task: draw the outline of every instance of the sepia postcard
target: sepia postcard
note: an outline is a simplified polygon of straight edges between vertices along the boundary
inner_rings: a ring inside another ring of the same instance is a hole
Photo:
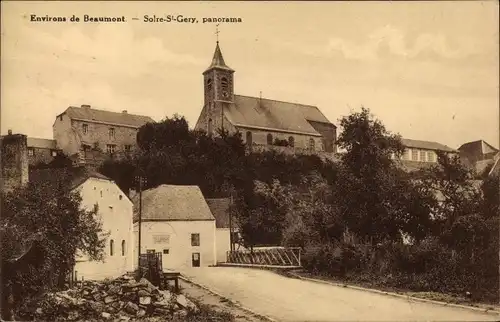
[[[500,117],[499,94],[499,1],[1,1],[1,213],[1,321],[492,321],[500,319]]]

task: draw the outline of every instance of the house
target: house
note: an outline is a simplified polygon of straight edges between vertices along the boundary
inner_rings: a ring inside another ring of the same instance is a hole
[[[28,137],[27,139],[27,143],[28,161],[30,166],[36,165],[40,163],[49,164],[61,151],[57,147],[56,140],[38,138]]]
[[[495,156],[498,154],[499,150],[483,140],[478,140],[476,141],[468,142],[461,145],[458,149],[462,162],[467,166],[471,167],[475,170],[477,174],[482,174],[487,171],[494,165],[495,161]]]
[[[164,185],[159,186],[142,192],[142,203],[139,194],[134,194],[132,198],[134,205],[134,234],[138,242],[139,214],[141,215],[141,253],[162,253],[163,268],[181,271],[187,268],[196,267],[211,266],[216,264],[216,221],[201,191],[198,186]],[[135,245],[136,253],[138,245]]]
[[[63,177],[69,179],[69,189],[81,195],[81,206],[87,210],[98,209],[98,217],[102,223],[103,232],[108,234],[104,251],[104,262],[92,261],[86,256],[80,253],[76,257],[75,273],[78,279],[93,280],[99,280],[116,277],[133,270],[133,246],[134,242],[132,233],[133,205],[131,201],[112,180],[99,173],[89,170],[83,167],[68,169],[41,169],[30,171],[30,181],[53,182]]]
[[[431,141],[427,141],[408,139],[403,138],[402,142],[405,148],[403,155],[401,157],[401,166],[407,171],[414,171],[432,166],[438,162],[438,153],[444,153],[450,156],[459,154],[457,151],[443,144]],[[395,158],[394,154],[391,158]]]
[[[92,162],[96,160],[100,161],[107,156],[117,156],[129,153],[137,148],[136,136],[140,127],[154,120],[147,116],[130,114],[125,110],[121,112],[115,112],[97,109],[93,108],[89,105],[82,105],[79,107],[70,106],[62,113],[57,116],[53,124],[53,136],[57,144],[57,148],[61,149],[65,154],[71,157],[75,155],[79,156],[80,163]],[[85,155],[91,151],[98,152],[103,156],[99,157],[92,156],[88,161]]]
[[[216,257],[217,263],[227,262],[227,252],[231,250],[231,242],[234,244],[238,243],[239,239],[239,230],[235,223],[236,219],[231,217],[230,208],[231,202],[230,198],[216,198],[212,199],[205,199],[216,221]],[[232,232],[232,238],[230,237]]]
[[[278,147],[291,149],[301,153],[318,153],[323,152],[332,153],[336,152],[336,126],[330,122],[316,106],[273,100],[260,97],[253,97],[234,94],[234,70],[227,66],[222,55],[218,41],[211,64],[204,73],[204,105],[194,129],[206,131],[209,135],[216,135],[218,130],[222,129],[231,133],[240,132],[243,140],[251,149],[270,148]]]

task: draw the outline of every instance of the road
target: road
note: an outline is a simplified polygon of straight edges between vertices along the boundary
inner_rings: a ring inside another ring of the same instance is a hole
[[[415,301],[330,285],[289,278],[264,270],[229,267],[208,267],[191,269],[181,272],[184,276],[255,312],[279,321],[375,321],[490,321],[499,320],[499,316],[463,309],[443,306]]]

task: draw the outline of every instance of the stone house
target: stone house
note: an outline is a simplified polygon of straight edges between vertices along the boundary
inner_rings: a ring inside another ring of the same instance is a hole
[[[462,162],[467,166],[475,170],[475,172],[479,175],[484,173],[493,167],[496,161],[494,157],[498,154],[499,150],[483,140],[478,140],[476,141],[468,142],[461,145],[458,149]]]
[[[200,189],[196,186],[162,185],[142,192],[142,209],[138,192],[131,195],[134,203],[134,234],[136,242],[135,249],[135,257],[137,257],[138,239],[138,216],[141,211],[141,253],[151,253],[162,252],[163,269],[177,270],[181,271],[188,268],[197,267],[211,266],[216,264],[216,221],[210,210]]]
[[[286,147],[297,152],[302,151],[336,153],[336,126],[330,122],[316,106],[274,100],[257,97],[238,95],[234,94],[234,70],[226,65],[219,46],[218,41],[211,65],[204,71],[204,105],[194,129],[206,131],[210,135],[216,135],[218,130],[223,129],[231,133],[240,132],[243,140],[249,147],[258,146],[272,147],[277,146]]]
[[[101,161],[107,156],[118,156],[132,152],[137,146],[136,136],[140,127],[154,120],[147,116],[130,114],[125,110],[121,112],[115,112],[95,109],[88,105],[83,105],[80,107],[69,106],[62,114],[57,115],[53,125],[53,136],[57,144],[57,148],[61,149],[65,154],[73,158],[76,156],[80,163],[86,163],[86,161],[96,160]],[[95,157],[94,153],[100,153],[103,157]],[[88,154],[93,154],[92,158],[86,158]]]
[[[61,151],[57,147],[56,140],[37,138],[27,137],[27,148],[29,164],[31,166],[41,163],[49,164]]]

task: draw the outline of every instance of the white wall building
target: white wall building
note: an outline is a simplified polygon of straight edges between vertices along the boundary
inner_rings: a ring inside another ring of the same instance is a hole
[[[92,279],[97,280],[117,277],[133,269],[133,243],[134,243],[132,231],[133,206],[132,202],[113,181],[102,175],[94,172],[90,172],[80,179],[81,182],[77,184],[74,190],[78,191],[82,198],[82,206],[90,210],[97,205],[98,209],[98,214],[101,220],[103,227],[103,231],[109,233],[104,251],[105,255],[104,263],[97,261],[91,261],[85,256],[77,256],[75,269],[78,279],[84,278],[86,280]]]
[[[178,271],[193,267],[211,266],[216,264],[216,230],[215,219],[211,212],[199,187],[195,186],[162,185],[142,192],[141,241],[141,253],[158,252],[162,253],[163,268]],[[139,194],[135,194],[132,198],[134,205],[134,234],[136,242],[134,244],[134,258],[137,258],[138,240],[138,228]],[[133,267],[137,266],[136,260]]]

